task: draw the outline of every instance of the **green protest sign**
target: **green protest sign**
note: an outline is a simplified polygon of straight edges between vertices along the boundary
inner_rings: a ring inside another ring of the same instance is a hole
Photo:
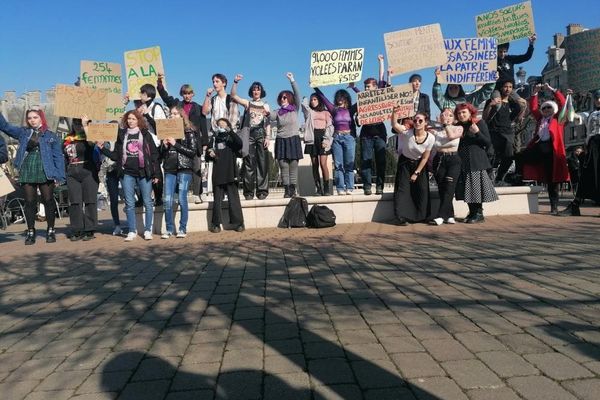
[[[105,120],[112,120],[117,119],[126,111],[123,103],[122,80],[121,65],[116,63],[82,60],[80,64],[80,85],[83,87],[89,87],[93,89],[98,89],[107,92],[107,106]]]

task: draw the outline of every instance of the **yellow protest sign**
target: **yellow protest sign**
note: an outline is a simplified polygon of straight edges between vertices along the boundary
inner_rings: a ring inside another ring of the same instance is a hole
[[[395,86],[361,92],[357,94],[358,102],[358,119],[360,125],[379,123],[390,119],[392,113],[395,108],[399,108],[399,118],[409,117],[415,115],[414,106],[414,95],[411,84],[406,84]]]
[[[118,124],[114,123],[96,123],[88,125],[87,130],[87,140],[95,142],[99,141],[103,142],[108,141],[112,142],[116,141],[118,132]]]
[[[163,63],[160,48],[158,46],[148,48],[128,51],[124,53],[125,64],[128,93],[131,99],[140,99],[140,86],[148,83],[156,86],[157,78],[159,73],[164,73]],[[166,89],[166,82],[163,78],[163,84]]]
[[[80,85],[86,87],[106,91],[108,94],[106,114],[104,120],[109,120],[118,119],[125,111],[125,107],[123,103],[122,80],[121,65],[116,63],[82,60],[80,64]]]
[[[513,5],[476,16],[476,24],[477,36],[482,37],[495,37],[499,44],[507,43],[514,40],[532,36],[535,32],[531,2],[527,1],[525,2]]]
[[[344,49],[320,51],[314,51],[311,53],[310,74],[310,86],[313,87],[333,85],[354,82],[361,80],[362,74],[364,55],[364,48],[355,48],[351,49]]]
[[[392,69],[392,75],[399,75],[408,72],[430,67],[438,66],[446,63],[447,59],[441,28],[439,24],[432,24],[424,26],[397,31],[384,34],[384,40],[389,67]]]
[[[158,138],[163,139],[170,137],[177,139],[184,138],[184,133],[183,118],[173,118],[171,119],[163,119],[155,120],[156,124],[156,131]]]
[[[93,120],[104,120],[106,116],[107,101],[108,93],[97,89],[86,87],[57,84],[55,91],[55,105],[54,114],[58,116],[76,118],[80,118],[84,115]]]

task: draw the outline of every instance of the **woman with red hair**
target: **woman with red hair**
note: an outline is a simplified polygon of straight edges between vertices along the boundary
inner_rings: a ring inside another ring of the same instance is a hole
[[[461,159],[461,173],[457,184],[456,195],[456,200],[463,200],[468,204],[469,213],[463,222],[470,223],[479,223],[484,222],[482,203],[495,201],[499,199],[487,171],[491,166],[486,149],[491,148],[492,144],[488,128],[485,122],[477,117],[477,109],[470,103],[458,104],[455,110],[455,117],[458,126],[463,126],[463,135],[458,148],[458,152]]]
[[[62,142],[58,135],[48,129],[46,120],[43,110],[26,110],[27,127],[19,127],[10,125],[0,113],[0,130],[19,141],[19,146],[14,162],[15,166],[19,171],[19,181],[24,190],[25,202],[25,216],[28,228],[25,241],[25,245],[32,245],[36,242],[35,219],[37,211],[37,192],[39,188],[46,211],[47,225],[46,243],[56,243],[55,228],[54,230],[55,214],[54,185],[65,181],[65,164],[62,149]]]
[[[517,155],[516,159],[518,172],[522,168],[522,174],[524,179],[542,182],[547,184],[552,214],[558,214],[559,184],[563,182],[569,181],[569,175],[563,138],[564,123],[558,122],[558,111],[565,105],[565,97],[559,90],[551,88],[546,82],[544,89],[553,94],[555,101],[551,100],[546,101],[539,105],[538,100],[538,93],[543,88],[541,84],[535,86],[529,102],[531,114],[537,121],[536,132],[524,151]]]

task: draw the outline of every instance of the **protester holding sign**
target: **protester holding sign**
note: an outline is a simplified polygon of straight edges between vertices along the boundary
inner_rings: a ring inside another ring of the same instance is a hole
[[[403,226],[413,223],[426,221],[430,213],[430,204],[429,181],[426,166],[436,138],[427,131],[428,116],[423,113],[417,113],[412,120],[407,120],[404,125],[398,123],[399,116],[397,109],[393,113],[391,119],[393,127],[397,131],[401,142],[402,153],[398,160],[394,189],[394,212],[397,224]]]
[[[504,177],[513,162],[515,134],[513,124],[517,119],[521,112],[521,105],[511,98],[514,82],[509,79],[502,84],[500,95],[496,96],[493,94],[491,99],[486,102],[482,115],[488,126],[492,141],[495,155],[492,167],[497,168],[495,180],[495,185],[504,184]]]
[[[194,162],[191,187],[195,203],[201,203],[202,185],[202,175],[201,168],[203,155],[203,151],[206,147],[208,142],[208,129],[206,117],[202,111],[202,106],[192,100],[195,94],[192,86],[188,84],[181,85],[179,93],[182,98],[181,100],[170,96],[166,90],[163,83],[165,75],[159,72],[157,82],[157,89],[160,96],[166,106],[170,109],[176,106],[181,106],[185,114],[194,127],[196,127],[199,136],[196,141],[198,148],[197,154],[193,160]]]
[[[26,245],[33,245],[36,240],[35,221],[37,210],[37,190],[41,192],[47,220],[47,228],[46,243],[56,243],[54,224],[55,220],[55,204],[53,191],[55,184],[65,182],[65,166],[61,146],[61,140],[55,133],[50,131],[43,110],[26,110],[27,127],[17,127],[9,124],[0,112],[0,130],[19,141],[19,147],[14,162],[15,168],[19,170],[19,181],[24,190],[25,198],[25,216],[27,224]]]
[[[163,167],[165,175],[164,196],[164,206],[166,230],[161,237],[163,239],[168,239],[175,235],[174,212],[173,208],[175,191],[177,191],[180,210],[180,222],[176,238],[186,238],[188,215],[188,200],[187,195],[193,172],[193,160],[196,155],[198,150],[198,146],[197,142],[198,134],[195,127],[191,122],[180,103],[170,109],[170,119],[182,118],[184,125],[184,139],[175,139],[172,137],[164,138],[159,149],[160,157],[163,161]]]
[[[328,196],[330,192],[329,182],[330,178],[328,163],[328,155],[331,154],[331,147],[334,129],[331,114],[326,110],[325,106],[316,93],[312,93],[309,100],[303,98],[302,108],[305,119],[305,130],[304,134],[305,148],[305,154],[309,154],[311,158],[313,177],[315,184],[317,196]],[[323,180],[322,186],[319,171],[319,165],[321,169]]]
[[[336,189],[338,195],[346,194],[351,195],[354,188],[354,172],[356,127],[353,116],[354,112],[350,95],[346,90],[342,89],[338,90],[334,96],[334,103],[330,102],[318,87],[315,87],[315,91],[333,118],[334,133],[333,137],[332,152],[334,158]]]
[[[297,84],[292,73],[288,72],[286,75],[291,84],[293,92],[287,90],[281,91],[277,97],[277,101],[280,108],[271,112],[270,117],[271,121],[275,121],[277,125],[277,134],[275,144],[275,158],[278,162],[285,191],[284,198],[294,197],[296,194],[296,188],[298,177],[298,160],[303,159],[301,139],[299,135],[298,122],[298,112],[301,105],[300,92]]]
[[[435,71],[436,78],[434,82],[432,96],[433,94],[433,100],[440,110],[447,108],[454,109],[460,104],[465,103],[469,103],[476,107],[477,107],[488,99],[489,99],[495,87],[495,83],[489,83],[484,85],[476,91],[466,94],[462,86],[457,84],[448,84],[445,93],[442,94],[441,85],[437,80],[441,73],[439,67]]]
[[[559,187],[560,183],[569,181],[569,175],[564,144],[564,122],[560,122],[558,118],[558,112],[565,104],[565,97],[558,89],[554,89],[546,83],[543,87],[546,91],[552,93],[555,100],[548,100],[539,105],[538,94],[542,88],[541,84],[535,86],[529,102],[531,114],[537,122],[535,133],[525,150],[516,155],[517,171],[522,173],[523,179],[533,180],[547,184],[552,214],[558,214]],[[569,88],[567,94],[573,93]]]
[[[236,103],[244,107],[245,111],[242,121],[242,131],[240,135],[243,140],[247,140],[248,154],[244,155],[242,167],[243,191],[246,200],[254,199],[255,189],[257,199],[264,200],[268,195],[269,185],[268,145],[271,134],[271,127],[269,122],[270,106],[263,100],[266,96],[266,92],[261,82],[253,82],[248,90],[249,100],[244,99],[237,95],[238,82],[244,77],[239,74],[235,77],[231,92],[231,96]]]
[[[131,110],[125,113],[121,121],[121,127],[118,133],[114,151],[102,147],[102,153],[116,162],[125,198],[125,211],[129,230],[125,241],[133,241],[137,235],[135,204],[135,186],[139,187],[145,209],[144,240],[151,240],[153,219],[152,184],[157,182],[160,175],[160,166],[158,160],[158,152],[147,126],[146,121],[138,111]],[[96,143],[100,148],[102,143]]]
[[[433,218],[431,223],[435,225],[440,225],[445,222],[449,224],[455,224],[453,202],[457,180],[460,174],[461,167],[461,160],[458,154],[458,148],[463,132],[463,127],[453,125],[455,120],[453,110],[446,108],[441,113],[439,119],[442,125],[438,125],[434,126],[432,132],[435,136],[435,155],[433,161],[433,169],[438,188],[440,203],[437,211],[432,213]]]
[[[479,223],[484,222],[482,203],[496,201],[498,197],[487,171],[491,166],[486,149],[491,148],[492,144],[487,125],[484,120],[478,118],[475,106],[469,103],[463,103],[456,106],[454,112],[457,125],[463,127],[463,136],[459,144],[458,152],[461,159],[461,171],[456,190],[456,200],[463,200],[468,204],[469,213],[463,222],[470,223]]]

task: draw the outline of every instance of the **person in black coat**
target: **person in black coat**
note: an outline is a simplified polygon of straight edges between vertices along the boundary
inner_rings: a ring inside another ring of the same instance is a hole
[[[238,134],[234,132],[231,123],[226,118],[222,118],[217,121],[217,130],[210,140],[206,156],[206,160],[214,162],[212,177],[213,191],[214,199],[212,217],[212,226],[208,229],[214,233],[219,233],[221,229],[222,216],[221,215],[221,206],[224,194],[227,193],[229,205],[229,209],[230,223],[235,226],[236,232],[242,232],[245,230],[243,216],[237,182],[237,163],[236,165],[237,154],[241,149],[243,144],[241,139]]]
[[[201,167],[202,163],[202,155],[208,143],[208,123],[206,117],[202,112],[202,106],[192,100],[195,94],[192,86],[188,84],[182,85],[179,92],[182,99],[178,99],[168,94],[163,84],[164,75],[159,73],[157,83],[157,89],[160,96],[163,101],[169,109],[177,106],[181,107],[198,133],[196,141],[198,147],[197,154],[193,159],[192,190],[194,197],[194,203],[202,203],[200,196],[203,192]]]
[[[477,110],[471,103],[462,103],[455,108],[455,117],[458,125],[463,127],[463,136],[460,142],[458,150],[461,161],[461,173],[457,184],[456,199],[465,201],[469,207],[469,213],[463,222],[470,223],[479,223],[484,221],[482,203],[496,201],[498,197],[487,171],[491,166],[486,150],[492,146],[490,135],[485,121],[477,119]]]

